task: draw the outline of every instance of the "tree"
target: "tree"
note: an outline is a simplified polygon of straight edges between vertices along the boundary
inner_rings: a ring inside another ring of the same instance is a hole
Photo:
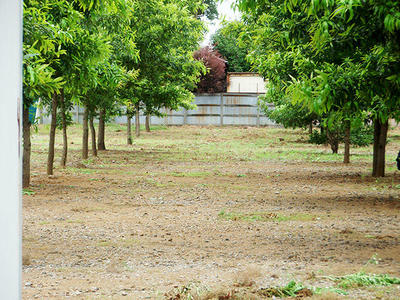
[[[221,93],[226,91],[226,61],[222,57],[220,53],[216,50],[211,49],[211,48],[207,46],[199,50],[194,53],[194,58],[199,61],[203,62],[207,69],[207,73],[201,77],[199,82],[195,91],[197,93]]]
[[[217,2],[220,0],[182,0],[178,1],[174,0],[164,0],[163,2],[166,4],[173,3],[179,5],[179,7],[183,8],[188,11],[194,16],[198,19],[202,19],[206,18],[211,21],[218,18],[218,13]]]
[[[326,94],[326,106],[331,105],[331,99],[339,88],[328,80],[339,73],[344,82],[352,85],[348,90],[352,92],[341,111],[356,111],[364,110],[369,114],[374,123],[374,142],[373,169],[372,176],[381,177],[385,175],[385,148],[387,140],[388,122],[389,118],[399,119],[400,115],[398,108],[400,104],[400,21],[398,17],[400,13],[400,3],[396,1],[368,1],[343,2],[339,1],[329,3],[315,2],[312,7],[312,13],[322,15],[314,21],[313,45],[317,51],[334,51],[348,47],[341,61],[333,65],[324,66],[313,85]]]
[[[26,187],[30,185],[30,156],[31,150],[30,131],[31,123],[29,119],[29,108],[37,100],[41,97],[44,99],[49,99],[60,90],[63,85],[62,78],[51,65],[55,61],[64,53],[64,50],[59,48],[60,40],[67,41],[70,34],[62,30],[58,25],[51,22],[48,12],[50,4],[55,5],[62,6],[62,3],[51,3],[47,6],[41,7],[37,1],[24,1],[24,22],[23,33],[24,37],[23,52],[23,98],[23,139],[24,143],[23,162],[23,186]],[[63,7],[68,9],[68,5]]]
[[[121,97],[129,102],[129,107],[135,107],[136,112],[144,109],[148,112],[159,113],[162,108],[176,110],[180,108],[191,108],[193,97],[191,92],[195,87],[199,77],[204,71],[204,67],[201,62],[194,60],[193,54],[203,36],[204,29],[202,21],[194,17],[193,13],[199,6],[192,6],[198,2],[191,2],[189,8],[183,5],[182,1],[171,1],[152,0],[148,1],[137,1],[134,6],[134,13],[141,22],[134,22],[131,26],[136,35],[135,44],[140,56],[140,60],[126,62],[127,69],[134,69],[139,71],[135,80],[130,80],[124,84],[124,88],[121,92]]]
[[[203,3],[204,4],[206,5],[206,9],[205,9],[203,14],[210,20],[213,20],[218,18],[218,12],[216,0],[204,0]]]
[[[227,72],[249,72],[251,69],[251,64],[245,59],[248,53],[249,45],[240,41],[240,36],[245,30],[245,24],[240,21],[233,21],[229,22],[223,22],[221,28],[211,37],[213,49],[217,50],[227,62]]]
[[[336,122],[344,121],[348,124],[350,119],[358,118],[366,111],[375,122],[373,176],[384,176],[384,157],[388,118],[398,118],[399,94],[399,35],[400,23],[395,16],[399,14],[399,1],[312,1],[308,0],[286,1],[237,0],[237,5],[244,11],[253,30],[252,60],[266,76],[281,95],[291,101],[307,106],[311,110],[321,114],[327,114],[328,129]],[[350,132],[349,125],[346,131]]]

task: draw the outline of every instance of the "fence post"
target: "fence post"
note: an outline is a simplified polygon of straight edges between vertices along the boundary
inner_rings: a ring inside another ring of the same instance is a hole
[[[223,100],[224,95],[225,94],[221,93],[220,100],[220,126],[223,126],[223,122],[224,114],[223,110],[224,106],[224,98]]]
[[[184,114],[183,125],[187,125],[187,121],[188,111],[187,109],[184,109]]]

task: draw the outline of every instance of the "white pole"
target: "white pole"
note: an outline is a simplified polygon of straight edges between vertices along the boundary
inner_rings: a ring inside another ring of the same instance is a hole
[[[21,202],[21,128],[22,122],[21,118],[22,78],[22,5],[21,0],[0,0],[0,7],[0,295],[0,299],[21,299],[21,239],[22,233]]]

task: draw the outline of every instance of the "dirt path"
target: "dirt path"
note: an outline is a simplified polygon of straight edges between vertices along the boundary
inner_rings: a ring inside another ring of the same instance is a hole
[[[339,156],[335,161],[311,161],[302,157],[329,155],[327,148],[307,145],[300,140],[305,138],[298,132],[261,128],[212,129],[187,127],[156,131],[146,135],[131,148],[123,144],[123,132],[111,131],[113,146],[84,165],[79,164],[79,134],[73,134],[72,164],[66,170],[58,169],[52,178],[45,177],[43,142],[46,132],[42,128],[34,142],[35,155],[32,194],[24,196],[24,243],[23,299],[62,299],[68,296],[86,299],[157,299],[172,289],[196,281],[198,285],[216,289],[246,281],[254,281],[253,288],[286,284],[292,278],[313,286],[330,285],[323,275],[339,275],[357,272],[362,269],[369,272],[400,275],[400,235],[399,220],[400,176],[391,171],[388,177],[377,181],[368,176],[370,149],[355,149],[355,162],[350,166],[341,165]],[[378,292],[387,297],[400,297],[400,290],[395,286],[384,290],[365,290],[349,292],[355,298],[375,299]],[[299,159],[294,159],[286,149],[299,149]],[[387,149],[389,154],[395,153],[397,143]]]

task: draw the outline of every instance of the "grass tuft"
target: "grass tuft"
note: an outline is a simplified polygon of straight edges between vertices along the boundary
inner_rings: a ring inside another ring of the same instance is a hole
[[[386,274],[367,274],[363,272],[337,277],[329,278],[337,283],[338,288],[347,289],[367,286],[389,286],[395,284],[400,284],[400,278],[396,277],[392,277]]]
[[[317,220],[315,216],[307,214],[302,214],[284,215],[268,212],[255,212],[245,213],[227,212],[223,210],[219,212],[218,217],[222,219],[234,221],[275,221],[279,222],[288,221],[310,221]]]

